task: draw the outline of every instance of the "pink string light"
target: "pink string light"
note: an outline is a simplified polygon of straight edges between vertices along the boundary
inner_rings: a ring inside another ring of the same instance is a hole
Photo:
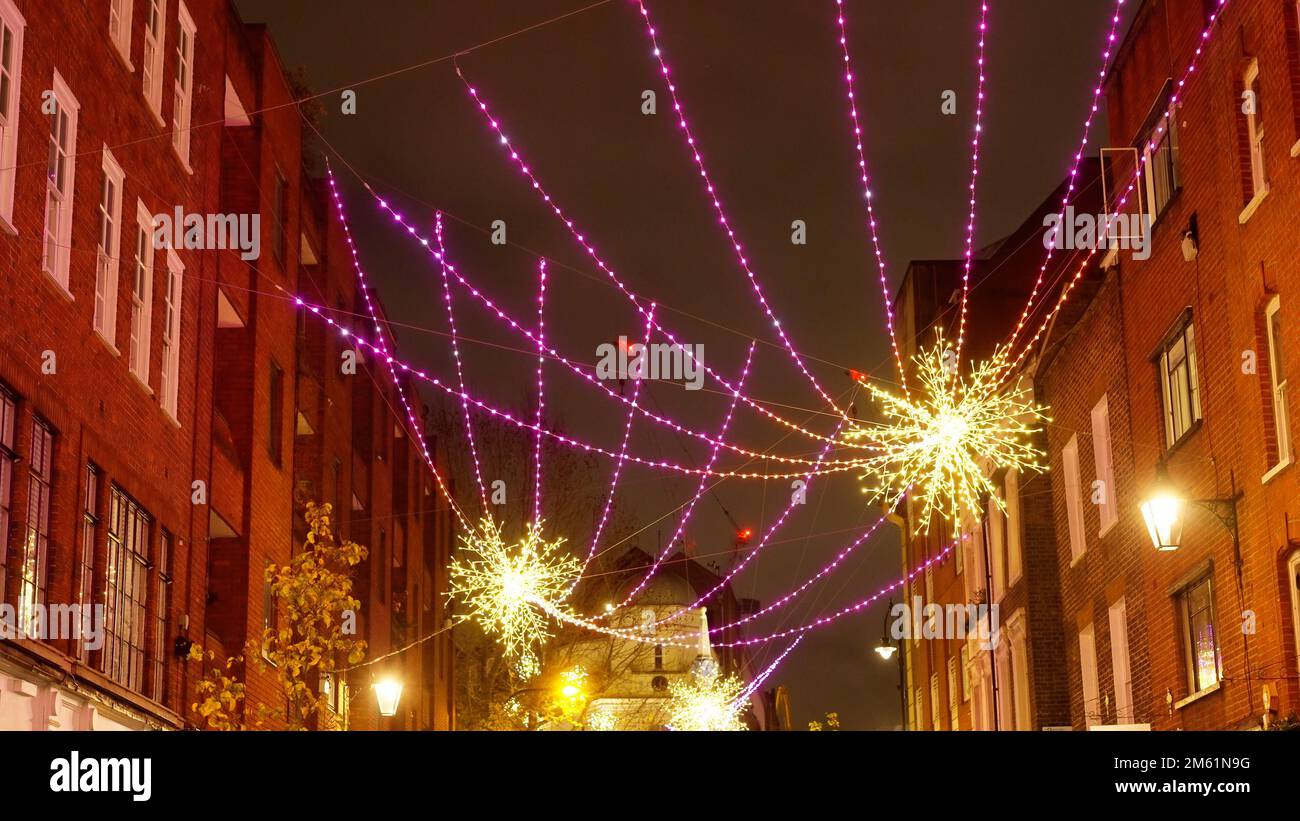
[[[709,478],[708,474],[702,474],[694,496],[685,509],[674,532],[665,546],[657,555],[649,570],[642,579],[614,608],[623,607],[637,595],[649,582],[658,570],[662,562],[683,534],[695,507],[706,489]],[[718,438],[724,437],[733,417],[737,405],[740,389],[747,379],[752,362],[756,343],[751,342],[731,403],[719,431]],[[717,458],[720,449],[714,446],[706,465],[706,470],[711,469]]]
[[[627,414],[623,436],[613,473],[607,498],[595,529],[588,552],[578,576],[570,587],[566,596],[571,595],[594,557],[613,505],[619,480],[627,449],[640,391],[642,380],[633,380],[632,401]],[[652,302],[648,311],[644,335],[645,345],[649,345],[652,337],[653,319],[656,307]]]
[[[738,704],[747,700],[757,691],[772,674],[787,656],[800,644],[804,637],[800,635],[757,676],[753,680],[743,691],[733,704]]]
[[[863,138],[854,91],[854,80],[847,41],[846,22],[842,0],[836,0],[839,38],[844,65],[844,71],[850,119],[862,186],[869,231],[875,256],[883,300],[889,337],[900,383],[905,395],[910,397],[906,374],[906,366],[897,342],[894,324],[895,317],[886,274],[886,266],[878,234],[877,223],[873,208],[873,197],[863,144]]]
[[[379,346],[370,346],[386,363],[388,372],[403,406],[412,431],[418,440],[416,444],[435,480],[454,513],[464,526],[468,527],[468,521],[454,500],[435,465],[422,432],[422,427],[417,420],[393,365],[394,361],[384,342],[384,332],[370,294],[369,288],[350,229],[332,170],[327,161],[326,167],[330,191],[352,260],[367,310],[375,327]]]
[[[1074,156],[1068,177],[1067,188],[1063,196],[1057,218],[1062,221],[1066,209],[1075,192],[1078,171],[1089,142],[1090,129],[1100,106],[1100,97],[1103,91],[1111,54],[1116,42],[1124,0],[1117,0],[1111,16],[1111,26],[1105,41],[1097,83],[1094,88],[1089,110],[1085,120],[1080,145]],[[1054,234],[1046,251],[1045,257],[1025,307],[1007,344],[1008,349],[1014,345],[1019,334],[1023,329],[1045,277],[1056,246],[1056,238]]]
[[[643,0],[637,0],[652,47],[652,53],[659,66],[665,83],[669,91],[687,147],[701,176],[705,189],[742,269],[748,278],[761,307],[798,368],[825,402],[840,415],[843,420],[847,420],[847,415],[825,391],[804,364],[803,359],[792,344],[769,304],[720,200],[688,121],[658,40],[657,33]]]
[[[443,284],[443,290],[449,324],[451,346],[459,387],[462,392],[466,392],[466,386],[459,349],[457,332],[450,281],[445,262],[446,254],[441,211],[436,211],[435,216],[435,236],[439,251],[439,260]],[[481,510],[486,515],[490,508],[479,456],[468,402],[462,399],[461,404],[467,440],[472,460],[475,478],[479,492],[482,506]]]
[[[493,300],[466,279],[448,259],[446,268],[456,282],[482,303],[488,310],[515,332],[537,345],[537,335],[498,307]],[[562,355],[554,348],[546,348],[546,352],[577,375],[606,393],[609,397],[626,405],[630,404],[627,398],[615,392],[593,375],[588,367],[577,365]],[[430,254],[440,261],[439,253],[424,236],[385,200],[371,192],[380,207]],[[658,415],[643,407],[638,407],[637,412],[672,430],[712,444],[718,444],[709,434],[688,428],[670,419]],[[759,452],[722,442],[722,447],[749,458],[766,459],[782,463],[805,465],[812,464],[812,460]],[[740,399],[770,418],[788,428],[803,431],[809,436],[824,442],[833,442],[831,438],[804,429],[773,413],[742,394]],[[722,379],[712,369],[704,368],[729,391],[735,391],[734,386]],[[703,360],[696,360],[689,346],[682,346],[683,354],[690,357],[703,367]],[[858,462],[840,462],[834,464],[856,467]],[[662,332],[667,333],[663,326],[656,321],[654,326]],[[647,313],[638,303],[638,308],[644,317]],[[850,447],[855,443],[838,443]],[[868,449],[863,445],[858,445],[858,449]],[[672,344],[678,344],[670,337]]]
[[[969,208],[966,232],[958,338],[956,344],[956,361],[960,362],[960,356],[965,337],[970,276],[973,263],[975,232],[976,198],[980,151],[980,140],[982,132],[982,114],[984,101],[985,73],[985,45],[987,30],[988,2],[982,2],[979,29],[977,68],[978,78],[975,122],[972,143],[971,173],[969,187]]]
[[[1165,131],[1167,123],[1173,116],[1182,92],[1190,79],[1220,17],[1230,0],[1218,0],[1218,7],[1210,14],[1207,25],[1202,31],[1192,57],[1177,84],[1162,118],[1144,147],[1144,151],[1155,150]],[[1054,307],[1045,317],[1042,323],[1021,351],[1004,371],[1003,380],[1007,378],[1024,359],[1061,309],[1087,269],[1088,264],[1099,248],[1104,245],[1110,227],[1108,223],[1103,225],[1094,248],[1088,251],[1072,278],[1063,288]],[[1114,210],[1117,214],[1125,207],[1129,198],[1141,182],[1142,165],[1140,161],[1136,166],[1132,180],[1119,198]]]
[[[538,350],[537,367],[537,401],[536,422],[537,432],[535,436],[534,461],[534,503],[533,522],[541,522],[542,433],[541,435],[544,407],[544,394],[543,370],[545,359],[545,334],[544,311],[546,280],[546,259],[540,257],[538,267],[539,281],[537,303],[538,324],[537,341]]]
[[[548,429],[517,417],[508,411],[502,410],[448,384],[441,379],[390,356],[392,365],[454,397],[463,398],[479,409],[522,429],[535,432],[540,430],[542,434],[570,447],[617,460],[617,454],[610,450]],[[627,454],[626,459],[646,466],[689,475],[705,474],[726,478],[757,479],[786,479],[828,474],[858,469],[853,463],[827,467],[820,465],[811,472],[764,473],[753,471],[706,471],[665,460],[654,460]],[[329,316],[326,309],[299,296],[293,296],[294,303],[319,317],[355,343],[378,354],[382,353],[377,345],[351,331]]]
[[[882,598],[910,582],[927,569],[942,562],[954,549],[956,543],[950,543],[941,551],[925,561],[899,579],[882,588],[870,596],[799,626],[778,631],[755,637],[712,643],[712,647],[746,647],[759,645],[772,640],[801,635],[827,625],[844,617],[860,612]],[[641,643],[677,646],[692,648],[697,646],[698,640],[693,638],[685,640],[651,635],[643,635],[601,625],[591,620],[566,612],[550,602],[538,601],[533,603],[558,620],[599,633]]]

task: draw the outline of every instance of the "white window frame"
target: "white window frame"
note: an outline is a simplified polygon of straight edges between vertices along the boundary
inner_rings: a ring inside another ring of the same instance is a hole
[[[1109,420],[1108,395],[1104,393],[1091,412],[1091,421],[1095,474],[1095,478],[1103,483],[1104,498],[1097,506],[1099,519],[1098,538],[1104,537],[1119,520],[1113,464],[1113,454]]]
[[[1243,90],[1251,92],[1252,98],[1250,110],[1246,113],[1247,127],[1247,135],[1250,160],[1252,203],[1264,197],[1269,191],[1263,152],[1264,127],[1261,117],[1258,83],[1260,70],[1258,60],[1252,59],[1243,76]]]
[[[150,109],[159,123],[164,124],[161,116],[166,23],[166,0],[144,0],[146,4],[143,24],[142,79],[142,90]]]
[[[96,252],[96,281],[93,328],[116,354],[116,318],[121,237],[124,172],[107,146],[104,145],[102,162],[103,180],[98,211],[98,232]]]
[[[1008,588],[1014,585],[1023,575],[1022,530],[1023,529],[1020,500],[1019,471],[1011,468],[1007,473],[1004,479],[1005,502],[1007,506],[1006,542],[1007,548],[1007,584]]]
[[[1285,366],[1278,332],[1280,328],[1280,296],[1275,295],[1270,301],[1265,311],[1265,327],[1268,345],[1270,381],[1273,415],[1273,425],[1277,451],[1277,461],[1265,476],[1265,480],[1293,461],[1290,439],[1289,414],[1287,400],[1287,380],[1283,371]]]
[[[1166,450],[1176,446],[1203,419],[1199,397],[1199,380],[1195,341],[1194,324],[1189,318],[1179,331],[1171,336],[1160,351],[1157,363],[1161,392],[1163,421],[1166,437]],[[1171,354],[1180,343],[1184,347],[1182,360],[1172,366],[1178,370],[1171,372]],[[1175,411],[1185,411],[1187,418],[1186,424],[1176,423]],[[1174,384],[1176,379],[1183,384]],[[1176,399],[1178,407],[1173,407]]]
[[[940,678],[938,672],[931,673],[930,684],[930,708],[931,728],[934,732],[942,730],[942,713],[940,705],[940,686],[939,682]]]
[[[169,247],[167,251],[167,279],[163,299],[164,316],[163,326],[160,398],[163,409],[173,421],[178,421],[178,408],[177,404],[179,380],[181,313],[183,302],[183,292],[184,266],[173,249]]]
[[[137,200],[136,246],[133,252],[132,281],[132,311],[129,349],[129,367],[131,372],[148,391],[152,301],[154,247],[153,240],[153,216],[145,206],[142,200]]]
[[[69,279],[72,219],[75,196],[75,168],[79,103],[56,68],[53,77],[52,91],[54,107],[48,145],[53,163],[53,167],[47,162],[45,193],[45,217],[42,238],[42,267],[70,297]]]
[[[178,5],[178,22],[176,52],[177,56],[177,66],[173,84],[173,147],[187,170],[190,170],[189,159],[190,153],[193,92],[194,61],[196,53],[196,25],[182,0]]]
[[[1083,714],[1086,728],[1101,723],[1100,715],[1099,685],[1094,626],[1090,623],[1080,629],[1078,636],[1083,703]]]
[[[1018,609],[1007,622],[1007,630],[1011,638],[1010,646],[1013,689],[1013,700],[1015,727],[1019,730],[1033,730],[1031,711],[1027,646],[1026,642],[1024,609]]]
[[[0,224],[11,234],[16,234],[13,224],[14,191],[16,176],[16,156],[19,119],[23,45],[25,21],[12,0],[0,0],[0,48],[7,33],[9,40],[8,63],[0,63],[0,82],[8,81],[8,95],[0,100]]]
[[[949,698],[949,715],[950,729],[954,731],[960,730],[959,693],[959,675],[958,666],[959,660],[957,656],[950,656],[947,660],[947,683]]]
[[[1177,141],[1178,137],[1176,120],[1166,110],[1164,114],[1144,137],[1140,148],[1144,179],[1143,183],[1147,198],[1147,207],[1151,225],[1155,225],[1173,200],[1181,186],[1179,174]]]
[[[1072,435],[1062,450],[1061,454],[1072,566],[1086,553],[1086,535],[1084,526],[1080,482],[1077,435]]]
[[[118,54],[129,69],[133,70],[130,58],[131,32],[133,5],[133,0],[110,0],[109,7],[109,36]]]
[[[1296,671],[1300,674],[1300,549],[1292,553],[1287,564],[1291,603],[1291,608],[1293,624],[1293,635],[1296,647]]]
[[[1128,637],[1126,599],[1122,597],[1109,606],[1108,610],[1116,717],[1119,724],[1134,724],[1134,708],[1132,691],[1131,666]]]
[[[998,501],[991,495],[987,503],[988,539],[988,551],[991,563],[991,587],[989,603],[998,602],[1005,594],[1006,589],[1005,568],[1005,532],[1006,520]]]

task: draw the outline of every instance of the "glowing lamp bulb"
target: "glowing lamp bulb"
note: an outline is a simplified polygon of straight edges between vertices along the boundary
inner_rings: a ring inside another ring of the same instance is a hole
[[[380,716],[391,717],[396,714],[403,687],[400,680],[390,677],[378,681],[374,685]]]

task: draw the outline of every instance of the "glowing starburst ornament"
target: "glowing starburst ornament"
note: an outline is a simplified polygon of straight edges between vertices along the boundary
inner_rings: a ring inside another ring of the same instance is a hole
[[[1002,386],[1008,367],[1005,349],[996,351],[991,359],[974,365],[967,376],[959,376],[956,355],[940,335],[933,347],[914,356],[920,388],[907,398],[864,382],[886,416],[882,424],[854,424],[844,438],[868,446],[863,479],[875,484],[862,490],[892,509],[908,490],[921,505],[916,532],[927,532],[935,513],[950,522],[955,535],[964,516],[982,518],[982,498],[991,498],[1000,509],[1005,505],[989,475],[1002,469],[1041,472],[1043,452],[1031,441],[1039,422],[1050,421],[1045,407],[1037,404],[1028,389]]]
[[[747,729],[740,717],[746,704],[742,696],[745,689],[744,683],[736,676],[723,676],[715,674],[694,676],[670,683],[668,706],[668,728],[679,731],[743,731]]]
[[[564,539],[548,540],[543,537],[542,522],[529,524],[522,539],[514,544],[506,543],[498,523],[486,516],[476,530],[460,537],[461,549],[449,566],[449,598],[462,605],[464,617],[475,622],[500,645],[506,657],[514,660],[516,669],[523,678],[529,678],[539,670],[537,651],[551,635],[549,622],[540,603],[555,605],[562,601],[580,573],[580,561],[563,550]]]

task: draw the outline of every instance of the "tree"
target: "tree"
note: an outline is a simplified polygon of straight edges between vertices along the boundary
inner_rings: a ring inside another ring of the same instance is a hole
[[[305,518],[309,528],[303,548],[284,565],[268,564],[265,579],[270,583],[273,605],[286,616],[278,626],[265,628],[261,637],[248,641],[244,656],[230,658],[219,668],[211,651],[206,654],[212,667],[198,685],[199,701],[191,705],[204,727],[219,730],[246,729],[245,688],[236,677],[236,668],[246,660],[261,670],[271,671],[287,701],[287,708],[270,708],[260,705],[254,726],[269,718],[282,720],[295,729],[335,729],[338,721],[319,685],[321,678],[335,674],[340,657],[353,666],[365,657],[366,642],[355,637],[359,601],[352,596],[352,569],[367,557],[367,548],[350,541],[337,542],[330,524],[331,504],[306,503]],[[204,654],[193,647],[190,658],[202,659]]]

